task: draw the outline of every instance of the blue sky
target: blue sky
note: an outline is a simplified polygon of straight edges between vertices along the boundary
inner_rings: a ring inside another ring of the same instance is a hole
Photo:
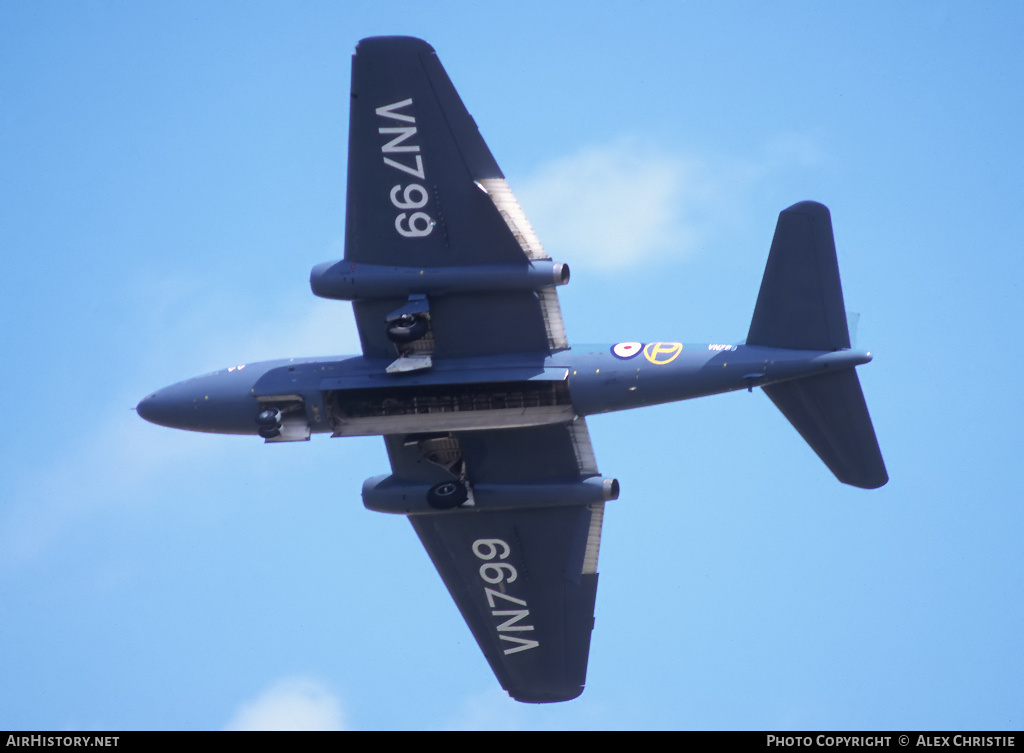
[[[5,2],[0,10],[0,301],[6,426],[0,458],[0,727],[40,729],[212,729],[284,724],[358,729],[461,728],[1019,729],[1024,722],[1024,527],[1019,480],[1022,289],[1024,134],[1024,12],[1017,3],[529,3],[481,8],[481,3],[86,3]],[[308,291],[308,269],[343,253],[349,59],[358,39],[377,34],[418,35],[433,44],[550,254],[573,267],[573,282],[559,293],[571,342],[743,339],[779,209],[809,198],[831,207],[847,307],[861,314],[858,343],[877,357],[859,372],[892,481],[874,493],[840,486],[764,396],[738,393],[589,420],[601,472],[619,478],[624,493],[606,512],[588,686],[580,700],[541,708],[516,704],[502,693],[408,523],[362,508],[361,480],[388,470],[382,440],[366,438],[264,446],[259,440],[183,433],[145,424],[131,408],[152,389],[227,365],[281,356],[353,353],[359,349],[348,304],[315,299]]]

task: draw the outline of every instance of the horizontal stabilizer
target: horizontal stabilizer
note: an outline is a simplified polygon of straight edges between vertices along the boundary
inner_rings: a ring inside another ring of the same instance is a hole
[[[780,213],[746,343],[752,345],[809,350],[835,350],[851,347],[844,306],[832,227],[829,210],[819,203],[806,201],[793,205]]]
[[[841,482],[865,489],[878,488],[889,480],[856,371],[851,369],[765,386],[764,391],[822,460]]]

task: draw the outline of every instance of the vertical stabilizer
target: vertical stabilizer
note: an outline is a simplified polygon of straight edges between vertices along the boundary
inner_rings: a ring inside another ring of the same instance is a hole
[[[850,347],[850,343],[829,209],[821,204],[805,200],[780,212],[776,229],[746,343],[752,345],[808,350],[835,350]]]

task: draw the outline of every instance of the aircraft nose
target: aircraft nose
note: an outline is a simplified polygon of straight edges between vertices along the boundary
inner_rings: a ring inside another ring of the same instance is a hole
[[[162,396],[159,391],[149,395],[141,400],[136,407],[137,414],[146,420],[152,423],[164,426],[168,426],[172,425],[170,420],[171,406],[165,396]]]
[[[241,368],[191,378],[158,390],[142,399],[136,407],[137,414],[149,422],[166,427],[194,431],[221,433],[255,434],[258,428],[255,419],[259,409],[258,401],[253,395],[254,378],[263,373],[250,368],[241,373]]]

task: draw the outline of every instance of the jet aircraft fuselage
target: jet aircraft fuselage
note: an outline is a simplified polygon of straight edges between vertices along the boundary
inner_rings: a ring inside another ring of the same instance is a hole
[[[594,415],[768,385],[869,363],[871,354],[852,350],[812,351],[716,343],[636,342],[602,346],[582,346],[540,359],[505,355],[449,360],[424,373],[386,374],[387,362],[356,356],[333,358],[292,358],[233,366],[174,384],[145,397],[136,408],[144,419],[163,426],[203,432],[257,435],[261,428],[255,419],[264,407],[280,410],[283,432],[269,441],[305,440],[314,432],[345,436],[517,427],[563,422],[575,416]]]

